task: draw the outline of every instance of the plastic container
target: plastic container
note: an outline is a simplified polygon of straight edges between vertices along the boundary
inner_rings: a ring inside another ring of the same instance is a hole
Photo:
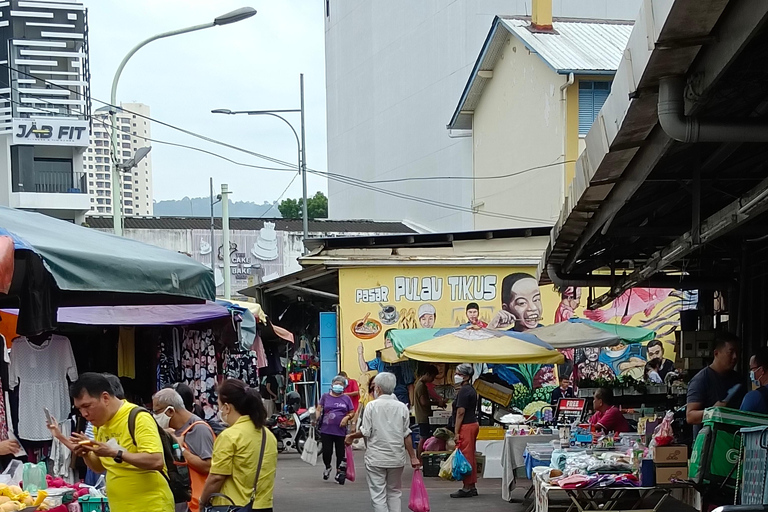
[[[741,505],[748,505],[768,503],[768,427],[741,428],[743,450],[741,500]]]
[[[80,505],[82,512],[109,512],[110,510],[107,498],[103,498],[86,495],[79,498],[78,501]]]
[[[445,452],[424,452],[421,457],[422,465],[422,472],[424,477],[439,477],[440,464],[448,458],[452,452],[447,451]]]
[[[500,427],[496,427],[480,426],[477,440],[503,440],[506,432],[504,428]]]

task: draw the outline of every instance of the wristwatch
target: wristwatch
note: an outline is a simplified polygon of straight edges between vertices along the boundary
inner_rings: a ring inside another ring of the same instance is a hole
[[[123,452],[122,450],[118,450],[117,455],[112,459],[118,464],[123,462],[123,457],[122,459]]]

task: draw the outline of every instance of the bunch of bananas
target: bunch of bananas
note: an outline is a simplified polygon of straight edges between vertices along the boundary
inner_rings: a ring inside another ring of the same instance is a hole
[[[47,496],[47,492],[43,490],[38,491],[37,496],[33,497],[29,492],[23,490],[17,486],[9,486],[5,484],[0,484],[0,512],[11,512],[23,510],[34,506],[36,510],[48,510],[48,505],[44,502]]]

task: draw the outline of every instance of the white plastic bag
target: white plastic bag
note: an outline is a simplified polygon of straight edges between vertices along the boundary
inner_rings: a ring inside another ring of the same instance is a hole
[[[317,465],[318,451],[318,444],[315,437],[315,428],[310,426],[308,437],[305,442],[301,458],[303,461],[313,466]]]

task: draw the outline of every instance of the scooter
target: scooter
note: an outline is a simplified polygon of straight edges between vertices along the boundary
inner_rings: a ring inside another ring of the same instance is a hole
[[[272,417],[267,420],[267,426],[276,437],[278,446],[277,447],[279,452],[292,449],[296,449],[300,455],[303,451],[304,445],[309,435],[311,423],[315,413],[315,408],[303,409],[299,409],[300,401],[298,395],[292,397],[293,393],[289,393],[286,402],[286,412],[273,415]],[[316,438],[319,444],[319,433],[316,433]]]

